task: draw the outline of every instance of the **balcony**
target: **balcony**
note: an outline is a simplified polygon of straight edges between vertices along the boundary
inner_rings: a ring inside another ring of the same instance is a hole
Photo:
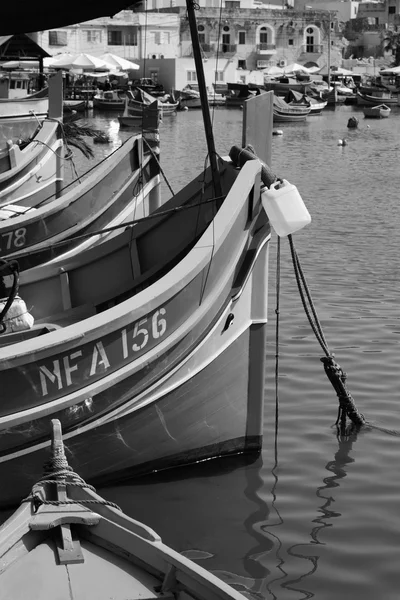
[[[213,52],[214,50],[213,46],[209,44],[205,43],[200,43],[201,50],[206,53]]]
[[[220,46],[220,52],[227,54],[225,53],[233,54],[237,52],[237,45],[235,44],[226,44],[222,43]]]
[[[324,50],[323,49],[323,45],[317,44],[313,44],[315,45],[303,45],[301,48],[301,52],[305,54],[323,54]]]
[[[276,44],[260,43],[256,45],[256,50],[257,54],[265,56],[266,55],[271,55],[276,54]]]

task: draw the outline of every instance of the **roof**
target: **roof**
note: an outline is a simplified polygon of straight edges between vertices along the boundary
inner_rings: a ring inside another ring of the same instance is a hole
[[[24,2],[23,9],[21,7],[21,2],[14,1],[2,2],[0,25],[0,36],[18,33],[26,33],[47,30],[83,22],[103,16],[112,16],[124,9],[140,5],[140,0],[69,0],[65,2],[56,2],[52,0],[41,0],[37,3],[33,2]]]
[[[47,52],[30,37],[24,33],[21,33],[13,35],[5,36],[0,36],[0,60],[10,60],[25,57],[37,58],[40,57],[44,58],[50,56]],[[2,23],[0,23],[0,28],[1,30]]]

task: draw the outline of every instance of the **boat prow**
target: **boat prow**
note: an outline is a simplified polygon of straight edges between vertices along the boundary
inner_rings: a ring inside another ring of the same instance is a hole
[[[165,599],[200,600],[244,600],[244,596],[209,572],[165,545],[153,530],[126,515],[115,505],[102,498],[75,473],[68,466],[62,442],[60,421],[53,420],[52,458],[47,465],[43,479],[34,486],[30,495],[0,529],[0,599],[35,598],[54,600],[55,594],[59,600],[69,600],[83,598],[87,600]]]

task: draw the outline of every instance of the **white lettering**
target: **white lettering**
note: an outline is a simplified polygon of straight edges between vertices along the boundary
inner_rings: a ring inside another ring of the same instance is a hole
[[[142,327],[142,326],[146,324],[147,320],[147,318],[143,318],[143,319],[136,323],[135,324],[133,333],[133,337],[134,339],[139,336],[142,335],[143,337],[142,342],[140,345],[135,343],[132,346],[133,351],[138,351],[144,348],[148,342],[149,334],[146,328]]]
[[[123,357],[124,359],[128,358],[128,349],[127,334],[127,330],[125,329],[124,328],[121,332],[122,341]]]
[[[71,372],[75,371],[79,368],[77,364],[71,366],[69,361],[77,359],[80,356],[82,356],[82,351],[78,351],[68,356],[64,357],[63,360],[65,372],[66,382],[67,386],[73,385],[72,384]]]
[[[95,344],[93,350],[91,367],[89,375],[92,376],[96,374],[97,367],[101,365],[103,366],[104,370],[108,369],[110,366],[110,364],[102,342],[100,341]]]
[[[61,373],[59,360],[55,360],[53,363],[53,373],[45,366],[40,366],[39,369],[40,378],[42,389],[42,395],[44,396],[48,394],[47,383],[46,377],[53,383],[58,382],[58,389],[61,390],[63,386],[62,385]]]
[[[152,318],[152,334],[154,339],[158,339],[158,338],[163,336],[166,331],[167,326],[166,319],[158,318],[160,314],[161,316],[166,314],[166,308],[161,308],[155,312]]]

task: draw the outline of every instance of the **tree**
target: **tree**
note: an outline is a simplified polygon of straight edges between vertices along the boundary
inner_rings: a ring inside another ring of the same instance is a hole
[[[395,32],[385,32],[385,36],[383,39],[382,44],[384,52],[392,52],[393,58],[393,63],[389,66],[394,67],[400,65],[400,34]]]

